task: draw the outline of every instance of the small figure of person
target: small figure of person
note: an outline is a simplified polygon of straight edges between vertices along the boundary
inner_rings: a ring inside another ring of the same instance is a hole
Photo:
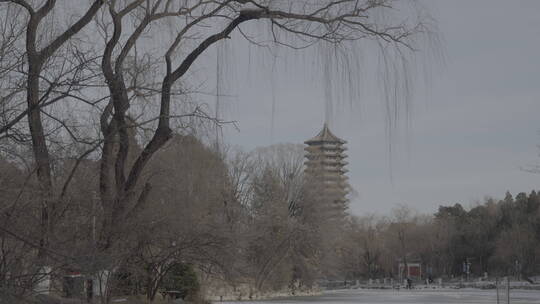
[[[407,289],[412,289],[412,281],[411,279],[407,277],[406,279],[407,283]]]

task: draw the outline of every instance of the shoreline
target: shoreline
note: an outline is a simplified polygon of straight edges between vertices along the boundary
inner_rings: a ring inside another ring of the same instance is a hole
[[[319,296],[324,294],[324,290],[320,289],[312,289],[314,290],[302,291],[293,291],[295,292],[287,291],[277,292],[259,293],[245,294],[240,292],[236,294],[221,295],[217,295],[207,296],[205,299],[211,303],[230,302],[235,302],[240,301],[244,302],[249,301],[256,301],[273,300],[285,298],[307,297],[312,296]]]

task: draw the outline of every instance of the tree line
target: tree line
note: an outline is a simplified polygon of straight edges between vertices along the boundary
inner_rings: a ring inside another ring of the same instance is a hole
[[[349,256],[345,269],[350,269],[349,278],[374,278],[395,277],[398,273],[397,261],[419,261],[423,267],[424,279],[429,276],[447,279],[461,279],[469,276],[493,278],[499,276],[511,276],[517,279],[528,280],[540,272],[540,199],[536,191],[529,193],[518,193],[515,198],[508,192],[502,200],[487,198],[467,209],[458,203],[439,207],[437,212],[432,215],[422,215],[405,206],[396,207],[390,216],[380,217],[371,216],[363,217],[353,217],[348,227],[350,240],[347,244]]]

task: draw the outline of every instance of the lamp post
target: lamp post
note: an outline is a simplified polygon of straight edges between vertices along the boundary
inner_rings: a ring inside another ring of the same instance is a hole
[[[96,246],[96,205],[99,199],[96,191],[93,191],[92,204],[92,237],[93,245]]]
[[[466,281],[469,281],[470,277],[471,264],[473,264],[470,262],[470,258],[466,258],[466,259],[463,263],[463,271],[466,275]]]

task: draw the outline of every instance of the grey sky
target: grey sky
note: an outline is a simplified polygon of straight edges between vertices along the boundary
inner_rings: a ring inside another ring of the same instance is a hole
[[[348,141],[349,169],[350,182],[360,195],[350,204],[354,214],[387,213],[398,204],[407,204],[422,212],[432,213],[442,204],[461,203],[468,206],[488,195],[501,198],[508,189],[514,194],[538,188],[540,176],[524,172],[519,167],[540,162],[536,145],[540,143],[538,114],[540,110],[540,8],[540,1],[477,0],[473,1],[432,0],[426,3],[437,20],[444,41],[443,48],[446,55],[446,65],[435,65],[427,85],[420,81],[415,85],[409,124],[404,123],[391,141],[393,154],[388,153],[388,138],[385,134],[386,122],[382,99],[368,83],[361,86],[364,93],[353,105],[343,104],[336,108],[331,125],[333,132]],[[263,51],[253,48],[236,48],[227,53],[229,66],[223,68],[230,77],[220,85],[231,97],[221,99],[225,119],[238,120],[240,131],[225,128],[225,141],[248,149],[280,142],[300,143],[319,132],[324,119],[324,90],[321,77],[310,67],[317,64],[310,56],[314,51],[291,55],[279,54],[272,74],[273,63],[270,56],[262,56]],[[209,68],[198,74],[211,88],[213,68]],[[274,125],[271,129],[272,97],[276,100]],[[368,53],[362,55],[367,66],[373,60]],[[372,71],[368,71],[363,77],[370,80]]]

